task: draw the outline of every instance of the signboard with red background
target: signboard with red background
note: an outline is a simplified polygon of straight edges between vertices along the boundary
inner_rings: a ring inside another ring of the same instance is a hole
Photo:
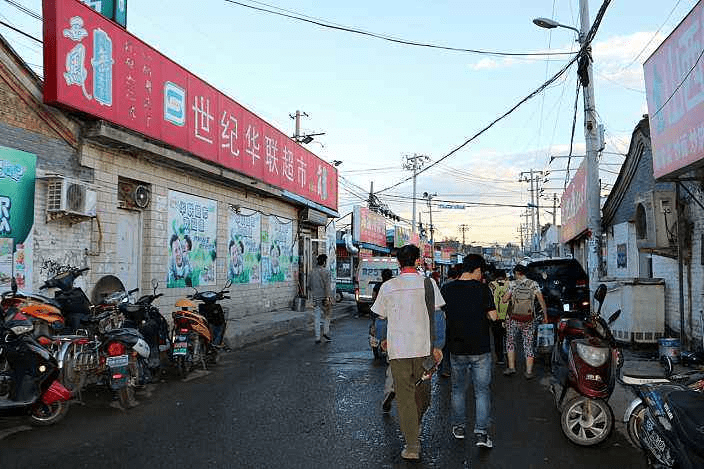
[[[385,218],[381,215],[371,211],[367,207],[355,206],[353,210],[353,238],[355,241],[367,243],[382,247],[386,247],[386,233]]]
[[[77,0],[44,0],[44,102],[87,113],[130,129],[285,190],[337,211],[337,173],[336,169],[236,102]]]
[[[561,201],[561,219],[562,225],[561,238],[561,242],[565,243],[573,239],[587,229],[586,184],[586,162],[583,161],[572,180],[564,192]]]
[[[700,60],[701,51],[704,40],[704,5],[700,1],[682,22],[647,60],[644,65],[646,93],[649,114],[654,174],[655,178],[676,174],[700,162],[704,157],[704,60]]]

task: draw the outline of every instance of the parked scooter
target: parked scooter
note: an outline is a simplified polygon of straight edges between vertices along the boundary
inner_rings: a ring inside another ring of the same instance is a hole
[[[171,337],[171,356],[181,378],[185,378],[195,366],[201,365],[205,371],[206,367],[206,353],[213,338],[206,318],[195,310],[197,305],[188,298],[183,298],[176,301],[175,305],[178,309],[172,312],[173,326]]]
[[[81,330],[85,335],[68,336],[69,340],[63,341],[57,357],[62,366],[61,371],[62,381],[76,391],[80,395],[81,390],[88,385],[104,385],[113,391],[122,408],[134,407],[135,388],[145,384],[147,377],[147,361],[150,355],[150,347],[136,328],[112,327],[123,320],[110,318],[119,313],[116,309],[107,309],[98,315],[82,322],[83,326],[87,324],[91,332]]]
[[[3,292],[0,302],[0,308],[4,311],[8,312],[16,310],[20,311],[29,318],[33,325],[32,335],[39,340],[41,345],[46,345],[52,336],[63,331],[65,324],[65,319],[60,308],[62,306],[52,299],[38,294],[29,294],[18,291],[16,280],[13,277],[11,281],[11,290]]]
[[[157,307],[153,305],[154,300],[164,295],[161,293],[156,293],[159,283],[153,278],[151,283],[153,290],[152,294],[141,296],[135,303],[121,302],[119,305],[119,311],[125,316],[124,326],[137,329],[142,335],[150,348],[150,356],[148,362],[148,366],[152,375],[158,371],[161,365],[161,359],[160,354],[170,349],[169,327],[167,322]]]
[[[59,307],[64,317],[66,332],[72,333],[81,328],[81,322],[91,317],[91,303],[82,289],[74,286],[75,280],[90,269],[86,267],[81,269],[70,267],[64,267],[54,276],[46,280],[39,288],[41,290],[51,288],[56,289],[54,296],[54,301]]]
[[[624,416],[630,437],[637,442],[645,454],[650,467],[665,468],[691,469],[704,467],[704,392],[704,381],[700,372],[698,376],[688,373],[684,375],[691,380],[687,383],[667,381],[663,383],[637,377],[623,376],[621,381],[633,389],[638,397],[628,407]]]
[[[552,374],[550,389],[553,394],[557,407],[561,414],[560,419],[562,430],[569,440],[581,446],[591,446],[602,442],[610,435],[614,424],[613,412],[608,402],[614,388],[618,368],[622,365],[622,357],[609,326],[619,317],[621,310],[616,311],[607,321],[600,316],[602,304],[606,294],[606,287],[603,283],[597,289],[594,295],[599,304],[598,310],[584,320],[573,318],[562,318],[558,324],[557,337],[551,360]]]
[[[212,291],[207,291],[199,292],[196,288],[194,294],[187,297],[190,299],[201,302],[198,306],[199,313],[206,318],[212,335],[211,348],[207,351],[214,357],[216,350],[212,350],[212,347],[219,348],[223,346],[224,337],[226,326],[226,320],[223,308],[218,302],[224,299],[230,299],[230,296],[224,295],[230,291],[226,290],[231,286],[232,282],[229,278],[223,288],[220,292]]]
[[[29,414],[34,425],[51,425],[62,419],[68,411],[69,401],[72,397],[71,393],[57,380],[59,369],[56,359],[32,337],[33,323],[22,313],[16,310],[8,313],[5,318],[0,317],[0,415]]]
[[[647,410],[647,406],[638,392],[638,387],[646,385],[671,384],[685,385],[690,389],[701,392],[704,388],[704,370],[694,370],[681,373],[666,375],[667,376],[630,375],[622,374],[618,380],[623,384],[631,388],[636,395],[635,399],[632,400],[624,412],[623,421],[626,425],[629,437],[634,445],[641,447],[640,437],[639,435],[644,415]]]

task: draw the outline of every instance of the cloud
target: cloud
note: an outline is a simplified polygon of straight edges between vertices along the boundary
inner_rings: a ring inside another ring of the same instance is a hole
[[[516,61],[510,58],[506,58],[498,60],[491,58],[483,58],[475,63],[468,65],[471,69],[476,71],[485,70],[489,70],[508,67],[513,65]]]

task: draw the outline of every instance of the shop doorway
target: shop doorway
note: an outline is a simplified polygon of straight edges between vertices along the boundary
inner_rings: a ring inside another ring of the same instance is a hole
[[[132,289],[137,288],[141,285],[141,258],[142,236],[142,213],[138,211],[124,210],[118,209],[116,248],[115,274],[122,282],[124,286],[128,291]]]

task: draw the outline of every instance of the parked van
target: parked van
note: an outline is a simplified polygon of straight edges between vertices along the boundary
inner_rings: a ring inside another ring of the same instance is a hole
[[[369,313],[373,298],[373,289],[376,284],[381,282],[381,272],[385,269],[390,269],[396,278],[399,274],[399,265],[396,257],[364,257],[359,260],[354,280],[355,288],[355,297],[357,304],[359,314],[365,314]]]

